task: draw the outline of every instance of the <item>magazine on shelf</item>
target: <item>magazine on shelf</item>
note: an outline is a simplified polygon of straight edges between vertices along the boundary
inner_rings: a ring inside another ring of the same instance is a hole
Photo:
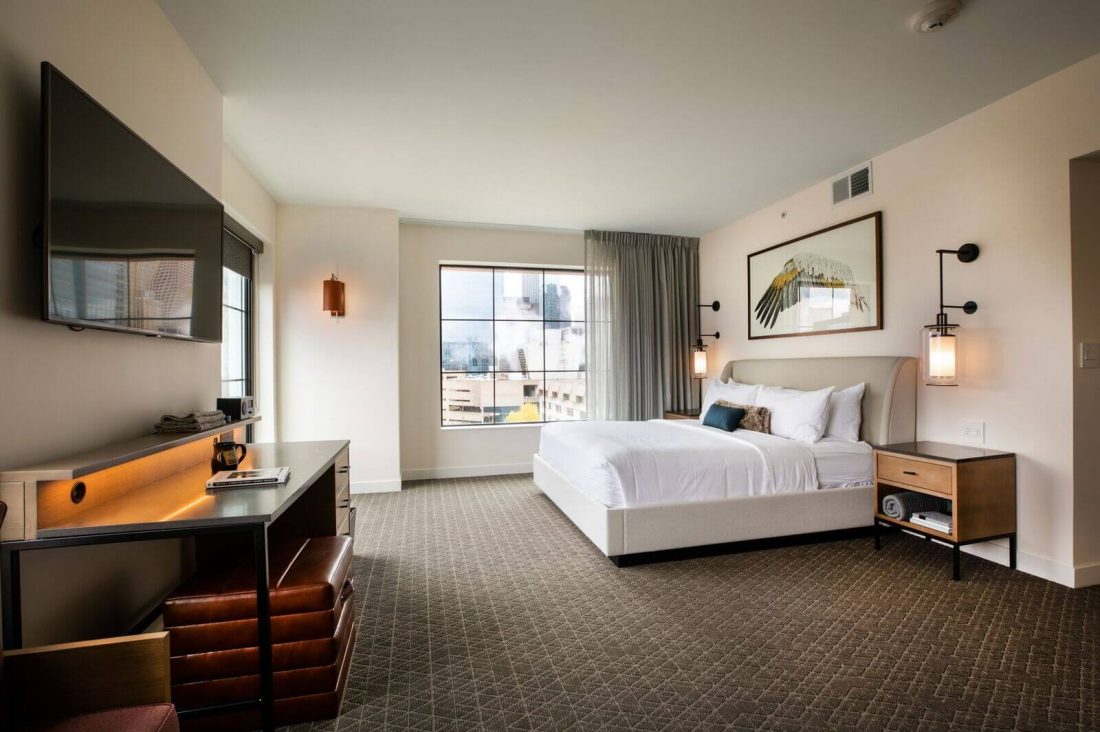
[[[910,518],[910,522],[917,525],[922,526],[946,533],[951,533],[952,527],[952,520],[950,515],[940,512],[918,512],[913,514]]]
[[[288,480],[290,470],[289,467],[280,467],[276,468],[231,470],[220,471],[207,480],[206,485],[207,489],[215,489],[245,487],[259,487],[277,485],[284,483]]]

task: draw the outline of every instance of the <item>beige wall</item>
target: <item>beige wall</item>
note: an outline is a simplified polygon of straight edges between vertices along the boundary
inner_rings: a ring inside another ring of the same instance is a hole
[[[538,448],[540,426],[441,428],[438,265],[442,262],[583,266],[584,262],[583,234],[509,228],[485,228],[403,223],[400,228],[401,312],[401,464],[403,478],[412,479],[526,472],[531,471],[531,458]]]
[[[936,250],[974,241],[982,246],[981,257],[973,264],[946,263],[946,299],[975,299],[981,308],[974,316],[958,315],[963,328],[960,387],[919,389],[918,438],[961,443],[964,418],[985,421],[987,446],[1018,452],[1020,568],[1066,584],[1075,582],[1073,542],[1072,357],[1070,274],[1069,159],[1100,148],[1100,56],[1095,56],[927,135],[874,158],[874,195],[833,208],[827,181],[812,187],[703,237],[701,245],[701,299],[721,299],[720,313],[703,313],[703,330],[720,330],[723,338],[715,344],[718,363],[735,358],[894,354],[917,355],[919,329],[933,318],[937,307]],[[746,254],[879,208],[884,211],[884,331],[803,338],[748,341],[746,334]],[[1005,560],[1007,549],[984,545],[975,550]]]
[[[0,466],[9,467],[148,432],[161,413],[212,405],[219,388],[219,346],[88,330],[78,333],[39,320],[38,267],[30,238],[40,216],[39,133],[39,62],[49,60],[216,197],[221,195],[222,96],[155,3],[144,0],[106,0],[89,4],[56,0],[6,0],[0,21],[0,234],[0,331],[4,377],[0,385]],[[175,582],[179,574],[179,549],[174,542],[129,546],[30,553],[24,558],[25,640],[29,643],[66,640],[128,626],[155,595]]]
[[[1081,369],[1076,362],[1073,374],[1074,460],[1073,464],[1075,492],[1074,513],[1074,554],[1079,573],[1086,575],[1089,584],[1100,584],[1100,456],[1097,443],[1100,435],[1100,369]],[[1075,349],[1083,342],[1100,343],[1100,215],[1100,155],[1091,158],[1072,161],[1070,166],[1073,318],[1073,339]]]
[[[351,479],[353,492],[400,489],[398,369],[398,222],[394,211],[353,208],[279,206],[277,224],[279,241],[276,258],[278,339],[279,431],[281,440],[351,439]],[[322,310],[322,283],[333,272],[346,284],[347,316],[335,319]]]
[[[275,368],[277,329],[275,304],[277,232],[277,203],[227,145],[223,150],[223,200],[227,213],[261,239],[264,243],[264,253],[258,257],[254,279],[254,313],[253,336],[254,372],[254,396],[258,413],[263,418],[254,427],[254,441],[259,442],[271,442],[278,439],[277,389]]]

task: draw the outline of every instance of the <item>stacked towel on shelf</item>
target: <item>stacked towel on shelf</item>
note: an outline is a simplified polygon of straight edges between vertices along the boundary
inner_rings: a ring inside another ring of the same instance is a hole
[[[882,500],[882,512],[888,517],[901,520],[908,520],[915,512],[940,512],[950,515],[951,511],[950,500],[912,491],[905,491],[885,496]]]
[[[181,433],[200,432],[225,425],[227,420],[223,412],[216,410],[208,411],[193,412],[185,416],[163,415],[161,421],[155,425],[155,433]]]

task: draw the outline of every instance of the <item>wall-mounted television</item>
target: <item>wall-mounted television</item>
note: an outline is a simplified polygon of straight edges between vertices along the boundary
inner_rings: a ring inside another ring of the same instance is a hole
[[[42,226],[43,278],[43,319],[79,329],[86,327],[208,342],[221,341],[222,255],[223,206],[218,201],[49,63],[42,63],[42,146],[44,209]]]

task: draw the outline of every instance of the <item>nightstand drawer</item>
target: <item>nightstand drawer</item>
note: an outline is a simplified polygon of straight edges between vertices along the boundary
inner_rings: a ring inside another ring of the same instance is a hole
[[[920,488],[950,496],[953,492],[953,470],[946,466],[879,453],[877,457],[877,475],[879,480],[891,483]]]

